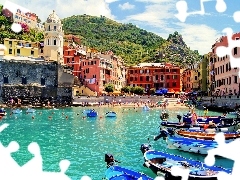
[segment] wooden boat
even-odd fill
[[[214,135],[215,137],[216,133],[198,132],[196,131],[192,131],[178,130],[180,131],[176,131],[176,134],[180,136],[191,138],[197,139],[210,140],[214,140]],[[240,138],[240,133],[224,133],[225,137],[226,140]]]
[[[108,180],[142,180],[153,180],[153,178],[149,177],[146,175],[142,173],[138,172],[125,168],[119,166],[114,164],[113,156],[110,154],[105,154],[105,162],[107,163],[108,167],[108,168],[105,173],[105,179]],[[112,160],[110,159],[112,156]]]
[[[165,180],[181,180],[182,177],[178,176],[174,177],[171,173],[171,168],[176,166],[180,169],[184,169],[188,168],[190,171],[188,180],[217,180],[217,176],[219,172],[224,172],[230,175],[232,171],[230,169],[226,169],[221,167],[213,166],[210,167],[203,163],[204,162],[196,161],[191,159],[187,159],[183,157],[171,154],[164,152],[152,150],[150,149],[149,144],[142,144],[140,149],[142,152],[144,157],[145,163],[144,162],[145,167],[149,168],[150,169],[157,175],[161,174],[165,174]]]

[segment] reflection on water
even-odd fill
[[[159,130],[159,119],[160,109],[145,112],[140,109],[117,107],[103,108],[93,107],[99,113],[99,117],[95,118],[83,118],[82,112],[85,108],[70,108],[55,110],[38,110],[33,114],[26,114],[24,110],[22,114],[10,116],[8,111],[8,116],[2,119],[1,124],[7,122],[11,125],[0,134],[1,141],[5,147],[13,140],[19,142],[21,149],[12,155],[21,166],[32,158],[32,155],[28,152],[27,147],[31,142],[37,142],[40,146],[43,159],[43,169],[47,171],[59,171],[59,162],[63,159],[70,159],[71,165],[66,173],[73,179],[79,180],[82,175],[89,175],[95,180],[101,179],[104,175],[106,169],[106,165],[104,161],[104,153],[112,153],[117,160],[121,161],[121,165],[132,169],[138,171],[144,172],[150,176],[155,177],[149,169],[142,167],[143,161],[142,155],[139,149],[141,144],[147,142],[147,138],[150,138],[151,143],[155,149],[181,155],[187,157],[191,157],[198,160],[203,160],[204,156],[173,150],[166,149],[166,143],[162,140],[153,142],[153,136],[157,134]],[[232,163],[220,158],[216,163],[225,167],[231,167]],[[184,113],[187,111],[181,111],[177,109],[170,112],[170,118],[176,121],[176,116],[178,112]],[[117,118],[108,118],[104,116],[109,110],[117,113]],[[221,115],[218,113],[213,113],[209,112],[209,115]],[[200,116],[202,111],[197,112]]]

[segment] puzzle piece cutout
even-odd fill
[[[200,0],[201,9],[199,11],[187,12],[188,10],[188,5],[186,1],[185,0],[181,0],[176,3],[176,8],[178,12],[179,13],[174,16],[177,17],[181,22],[185,22],[187,17],[191,15],[197,15],[195,14],[204,15],[205,13],[204,2],[210,1],[208,0]],[[215,9],[220,13],[225,12],[227,8],[226,4],[224,0],[216,0],[216,4]]]
[[[19,144],[15,141],[11,141],[7,147],[4,147],[0,142],[0,160],[1,158],[0,167],[0,179],[21,179],[28,180],[37,179],[53,180],[51,179],[66,180],[70,180],[70,179],[65,173],[70,165],[70,162],[67,160],[62,160],[59,164],[59,166],[61,170],[60,172],[47,172],[43,171],[42,167],[43,163],[39,145],[37,143],[33,142],[28,146],[28,151],[35,156],[25,164],[21,166],[12,158],[11,153],[13,153],[19,150]],[[9,124],[4,124],[0,126],[0,132],[1,132],[9,126]],[[83,176],[80,180],[91,180],[91,178],[87,176]]]
[[[233,30],[230,28],[226,28],[222,31],[225,33],[226,33],[228,42],[228,47],[224,46],[221,46],[217,47],[216,52],[216,53],[219,57],[223,57],[227,55],[229,55],[231,66],[233,68],[240,68],[240,64],[239,62],[240,58],[234,57],[233,53],[232,52],[235,47],[240,47],[240,41],[238,40],[233,40],[232,38],[233,34]],[[239,78],[240,76],[240,70],[239,72]]]
[[[208,154],[205,159],[205,163],[209,166],[213,166],[215,163],[215,156],[217,155],[234,161],[234,163],[231,174],[227,174],[226,172],[219,172],[217,176],[218,180],[224,180],[228,179],[235,180],[239,179],[240,175],[240,170],[239,172],[240,166],[240,156],[238,155],[240,146],[240,139],[237,139],[227,144],[225,142],[225,138],[224,133],[219,133],[215,135],[215,140],[218,144],[218,147],[210,150],[209,149]]]

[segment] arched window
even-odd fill
[[[53,45],[57,45],[57,40],[55,38],[53,41]]]

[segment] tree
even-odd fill
[[[121,91],[125,93],[129,93],[131,89],[131,87],[130,86],[126,86],[122,88]]]
[[[114,85],[112,84],[106,84],[105,87],[105,91],[109,93],[114,91]]]
[[[140,95],[144,94],[144,88],[142,87],[136,86],[134,89],[134,93]]]

